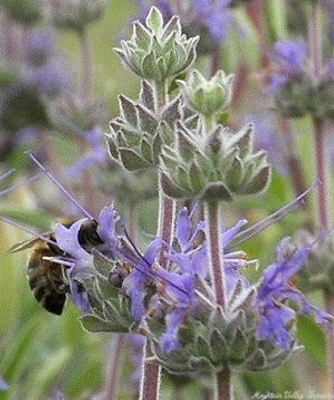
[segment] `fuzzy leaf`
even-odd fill
[[[155,112],[155,100],[153,88],[149,82],[145,80],[142,80],[141,83],[140,100],[143,105],[154,114]]]
[[[163,25],[163,18],[161,13],[156,7],[152,7],[146,19],[146,25],[154,32],[158,32],[162,31]]]
[[[150,163],[153,163],[152,155],[152,151],[150,143],[149,143],[144,139],[142,139],[141,144],[140,152],[144,159]]]
[[[161,114],[161,119],[170,125],[174,124],[177,120],[181,119],[180,106],[181,108],[181,100],[180,96],[177,96],[172,102],[168,103],[166,107],[163,110]]]
[[[148,162],[143,159],[139,154],[132,150],[124,148],[120,148],[122,149],[119,149],[120,155],[121,160],[124,166],[127,170],[132,171],[148,168],[152,167],[151,166]]]
[[[114,326],[113,326],[108,322],[92,314],[88,314],[80,317],[79,320],[81,323],[84,329],[89,332],[115,332]]]
[[[204,201],[231,201],[233,200],[233,196],[232,194],[227,187],[225,187],[223,183],[212,183],[207,186],[207,188],[202,192],[201,199]]]
[[[265,190],[268,186],[270,181],[271,175],[271,169],[269,165],[268,165],[264,167],[253,177],[253,179],[244,186],[240,188],[240,192],[244,194],[256,194],[260,193]]]
[[[122,116],[127,123],[128,124],[132,126],[137,127],[137,114],[135,104],[132,100],[128,98],[123,95],[119,95],[119,105],[121,113]]]
[[[173,184],[172,182],[165,173],[161,173],[161,179],[160,183],[163,190],[166,195],[172,198],[182,198],[186,197],[183,189]]]
[[[137,110],[139,115],[139,125],[142,131],[148,132],[152,137],[155,134],[158,127],[158,123],[150,111],[140,104],[139,103],[136,107]]]

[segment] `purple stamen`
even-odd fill
[[[82,206],[58,180],[41,164],[31,152],[28,152],[29,156],[35,163],[44,173],[60,190],[84,215],[91,220],[94,220],[94,217]]]
[[[6,195],[11,192],[16,190],[23,186],[29,185],[32,181],[33,182],[45,174],[42,172],[41,172],[29,178],[22,182],[20,182],[8,188],[1,191],[0,190],[0,195]],[[4,179],[6,178],[14,172],[14,170],[10,170],[12,171],[9,171],[5,174]],[[0,181],[1,181],[3,177],[4,176],[0,177]]]

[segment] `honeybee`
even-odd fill
[[[49,260],[50,257],[67,256],[57,245],[54,230],[41,235],[47,239],[37,238],[16,244],[10,250],[12,253],[31,248],[32,252],[28,260],[27,277],[30,288],[33,292],[35,299],[48,311],[54,314],[58,315],[62,314],[66,299],[66,294],[71,292],[66,274],[67,266]],[[94,220],[87,220],[83,222],[78,234],[78,240],[81,246],[88,252],[98,245],[103,243],[97,232],[98,223]],[[79,219],[63,219],[58,222],[68,228]]]

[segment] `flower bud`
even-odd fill
[[[238,132],[232,132],[220,125],[207,134],[203,134],[201,125],[194,131],[190,130],[179,121],[176,130],[177,139],[174,146],[165,146],[161,155],[162,188],[166,195],[175,198],[192,198],[197,197],[206,201],[231,201],[237,196],[257,194],[265,190],[269,184],[271,170],[264,151],[253,153],[252,135],[253,127],[250,123]]]
[[[82,132],[88,131],[97,125],[100,125],[101,121],[106,118],[106,106],[103,99],[93,99],[93,98],[82,100],[79,96],[74,94],[73,96],[61,97],[51,102],[49,108],[49,115],[54,126],[61,131],[67,132],[71,130]]]
[[[42,4],[40,0],[2,0],[1,5],[12,19],[17,22],[24,25],[32,25],[36,23],[41,18],[42,14]]]
[[[207,117],[225,111],[231,101],[232,91],[233,75],[226,75],[223,71],[219,70],[210,80],[206,80],[200,72],[195,70],[191,73],[187,82],[179,81],[177,82],[183,87],[183,93],[189,106],[195,111]]]
[[[53,24],[60,29],[69,29],[81,32],[87,25],[101,17],[106,6],[106,0],[100,0],[91,1],[87,0],[59,0],[57,1],[50,1],[47,11]]]
[[[175,122],[182,117],[183,113],[181,106],[181,100],[179,96],[166,104],[162,110],[156,110],[156,101],[152,86],[147,81],[143,81],[140,97],[138,103],[121,95],[119,101],[121,115],[110,122],[111,133],[106,134],[111,155],[116,160],[126,169],[130,171],[148,169],[154,166],[158,165],[163,143],[172,143],[174,136],[173,127]]]
[[[323,232],[320,236],[316,237],[307,231],[300,231],[297,236],[297,240],[299,244],[299,247],[306,246],[310,246],[310,252],[309,257],[305,266],[300,272],[298,276],[298,285],[303,290],[308,292],[319,289],[333,293],[334,293],[334,237],[333,232]]]
[[[170,20],[164,27],[161,12],[157,8],[152,7],[146,21],[146,27],[138,21],[135,22],[132,36],[130,40],[121,42],[121,48],[116,48],[115,50],[125,64],[135,73],[145,79],[160,82],[177,75],[186,70],[195,59],[196,55],[195,47],[198,41],[198,37],[188,39],[182,33],[181,26],[178,17],[174,16]]]

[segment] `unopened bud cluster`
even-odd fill
[[[305,266],[298,276],[299,282],[298,280],[299,285],[303,291],[308,292],[320,289],[332,293],[334,292],[334,236],[332,231],[323,231],[320,235],[316,236],[306,231],[302,231],[297,234],[296,240],[299,246],[310,246],[310,254]]]
[[[144,79],[160,82],[179,74],[187,69],[195,59],[196,55],[195,47],[198,41],[198,37],[188,39],[182,33],[182,29],[178,17],[175,16],[163,27],[163,19],[161,14],[154,6],[146,19],[146,26],[137,20],[134,24],[133,34],[130,40],[121,42],[121,48],[115,49],[122,60],[131,70]]]
[[[251,125],[247,125],[239,131],[235,132],[217,123],[222,114],[227,113],[232,94],[232,77],[219,70],[209,81],[197,71],[191,72],[188,80],[177,80],[181,93],[176,93],[171,100],[169,92],[161,96],[162,82],[169,82],[187,69],[196,57],[195,47],[197,38],[187,39],[182,33],[178,19],[174,16],[164,27],[162,17],[158,9],[152,8],[146,20],[146,26],[136,21],[131,41],[122,42],[122,49],[115,49],[124,62],[138,75],[143,78],[140,97],[137,102],[120,95],[119,101],[121,114],[110,122],[111,133],[106,134],[111,156],[125,168],[132,171],[154,167],[160,169],[162,188],[166,195],[173,198],[198,198],[209,201],[214,200],[230,201],[236,196],[240,196],[260,193],[266,189],[270,180],[270,167],[267,162],[265,151],[253,152],[253,130]]]

